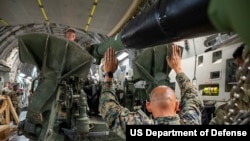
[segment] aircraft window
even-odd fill
[[[221,50],[219,51],[213,52],[212,59],[212,63],[216,63],[218,61],[222,59],[222,51]]]
[[[220,73],[221,75],[220,71],[213,71],[215,72],[210,72],[210,79],[216,79],[220,78]]]
[[[203,63],[203,56],[199,56],[198,59],[198,66],[202,65]]]

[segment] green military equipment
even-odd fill
[[[25,121],[21,121],[19,127],[19,133],[23,133],[27,137],[33,140],[43,141],[56,140],[60,141],[82,140],[87,140],[89,134],[95,125],[95,122],[92,122],[87,113],[88,104],[87,101],[87,97],[82,88],[83,87],[82,83],[87,77],[94,58],[83,48],[74,42],[53,36],[48,34],[36,33],[32,33],[20,36],[18,40],[19,50],[19,57],[22,62],[35,65],[38,69],[39,75],[36,80],[34,93],[30,103]],[[65,112],[67,116],[60,115],[60,112]],[[116,135],[113,139],[120,139]],[[97,135],[97,139],[103,137]],[[106,134],[111,132],[105,130]],[[63,111],[63,107],[65,107],[66,111]],[[96,137],[95,133],[93,137]]]
[[[134,59],[133,64],[133,68],[134,74],[133,78],[135,82],[142,80],[146,81],[149,86],[147,90],[149,93],[156,86],[160,85],[164,85],[169,86],[169,78],[168,76],[171,70],[171,68],[167,65],[166,56],[170,57],[172,50],[171,44],[167,44],[165,45],[161,45],[150,48],[145,49],[141,54]],[[182,47],[180,47],[181,49],[182,51]]]
[[[249,52],[250,42],[250,34],[249,36],[250,28],[249,29],[250,21],[250,11],[249,7],[250,5],[250,1],[248,0],[242,0],[238,1],[232,0],[211,0],[209,4],[208,13],[208,15],[211,21],[215,27],[217,29],[221,32],[226,32],[224,31],[231,32],[235,32],[239,34],[241,39],[248,45],[248,50]]]
[[[104,55],[106,51],[109,47],[112,47],[117,51],[125,49],[125,47],[121,40],[121,36],[120,33],[116,34],[115,36],[108,39],[103,43],[101,44],[96,44],[92,45],[89,52],[96,58],[96,63],[99,64],[100,64],[100,62]]]
[[[150,92],[157,86],[161,85],[170,86],[170,81],[169,76],[168,76],[171,70],[171,68],[167,65],[166,56],[171,56],[172,49],[171,44],[167,44],[165,45],[161,45],[150,48],[144,49],[139,55],[134,58],[133,63],[133,75],[132,80],[125,80],[124,87],[124,96],[123,105],[129,109],[133,111],[135,106],[141,105],[143,110],[145,103],[145,102],[148,98]],[[139,81],[145,81],[146,83],[146,87],[144,88],[136,88],[135,89],[134,84]],[[136,105],[136,103],[137,102],[140,104]],[[144,108],[144,112],[148,112],[145,110]],[[182,51],[182,47],[180,47],[181,49]]]

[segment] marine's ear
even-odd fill
[[[179,110],[179,102],[180,101],[176,100],[175,105],[175,111],[178,112]]]
[[[146,107],[148,111],[148,112],[152,113],[152,111],[151,107],[150,102],[146,101]]]

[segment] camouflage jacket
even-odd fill
[[[18,105],[20,100],[19,96],[19,92],[15,91],[13,91],[8,94],[8,95],[11,99],[13,105],[16,106]]]
[[[4,87],[2,90],[2,95],[7,95],[13,91],[7,87]]]
[[[203,104],[201,99],[196,88],[190,81],[184,73],[180,73],[175,76],[181,90],[181,96],[180,111],[175,116],[167,117],[163,117],[152,119],[148,117],[140,112],[131,112],[126,108],[120,105],[115,94],[113,83],[109,82],[104,82],[100,98],[99,110],[108,127],[115,132],[120,136],[125,139],[126,131],[126,125],[150,125],[155,124],[155,125],[159,124],[178,125],[182,124],[183,125],[201,125],[201,111],[203,107]]]

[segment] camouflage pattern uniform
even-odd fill
[[[2,90],[2,95],[7,95],[12,92],[12,89],[8,88],[9,87],[4,87]]]
[[[188,125],[198,125],[202,124],[201,117],[201,111],[203,107],[203,103],[199,96],[198,97],[198,92],[196,88],[190,81],[188,77],[184,73],[180,73],[175,76],[181,90],[181,97],[182,95],[180,106],[180,110],[178,114],[174,116],[168,117],[160,117],[155,119],[151,119],[146,116],[146,114],[142,114],[139,112],[131,112],[126,108],[120,105],[115,94],[114,86],[112,82],[104,82],[101,94],[99,106],[99,110],[106,123],[109,128],[115,132],[120,136],[125,139],[126,131],[126,125],[150,125],[154,124],[157,125],[161,124],[176,125],[181,125],[179,124]]]
[[[15,109],[18,116],[19,116],[20,112],[19,101],[20,103],[19,95],[20,95],[18,91],[12,91],[12,92],[7,95],[10,97],[10,98]]]

